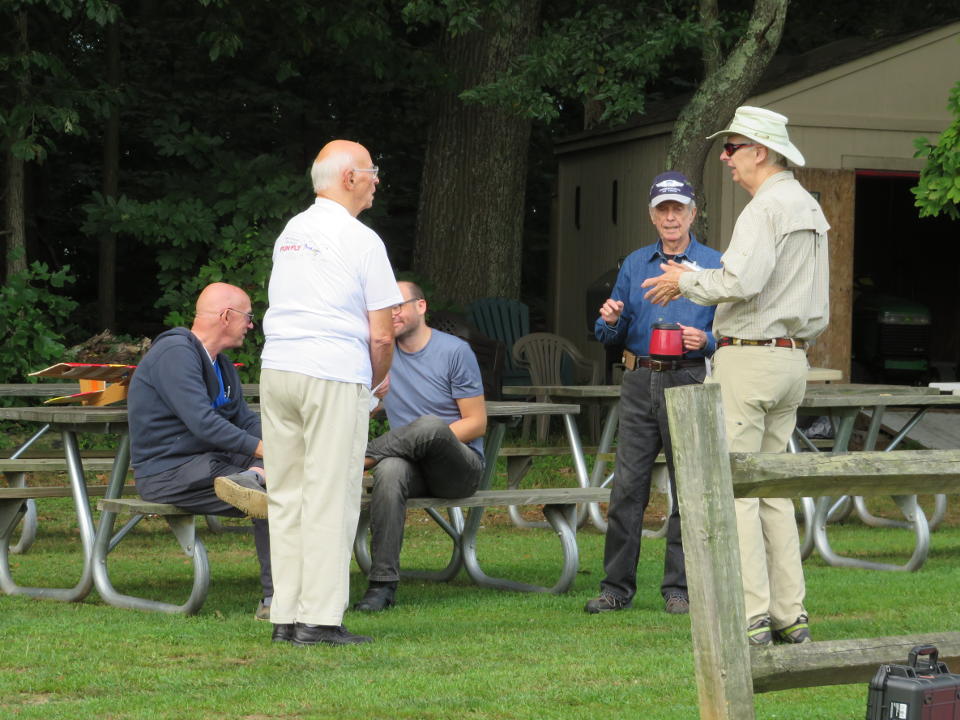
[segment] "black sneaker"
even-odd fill
[[[296,622],[291,643],[298,646],[304,646],[320,644],[335,645],[350,645],[368,643],[373,641],[371,637],[351,633],[343,626],[329,626],[313,625]]]
[[[585,606],[584,611],[591,614],[596,614],[605,612],[622,610],[631,607],[631,602],[609,592],[602,592],[599,596],[588,601]]]
[[[805,614],[801,614],[792,625],[779,629],[773,631],[773,638],[776,642],[784,644],[802,644],[812,641],[808,625],[808,616]]]
[[[747,634],[750,645],[757,646],[765,646],[772,644],[772,634],[770,624],[770,619],[767,617],[763,617],[748,627]]]

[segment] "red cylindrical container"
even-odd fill
[[[676,323],[655,323],[652,327],[651,340],[649,354],[651,358],[659,360],[674,360],[681,359],[683,355],[682,327]]]

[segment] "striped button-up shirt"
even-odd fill
[[[827,233],[829,225],[818,203],[799,183],[788,170],[772,176],[765,181],[737,219],[729,247],[722,257],[722,268],[681,274],[679,282],[681,294],[697,303],[707,305],[718,304],[713,326],[714,335],[761,340],[783,337],[812,340],[826,328],[829,318],[829,275]]]

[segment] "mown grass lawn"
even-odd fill
[[[374,645],[348,648],[299,648],[269,643],[270,626],[252,618],[259,592],[251,536],[202,532],[214,571],[211,592],[200,614],[191,618],[108,608],[93,594],[79,605],[0,595],[0,718],[41,719],[386,718],[634,718],[674,720],[698,717],[688,617],[664,614],[658,590],[663,558],[663,540],[645,540],[639,568],[640,591],[631,611],[592,617],[581,610],[601,579],[603,536],[589,528],[580,532],[581,571],[573,590],[564,596],[520,594],[476,588],[462,575],[450,583],[402,582],[396,608],[374,617],[348,611],[344,621],[350,630],[374,636]],[[828,568],[816,556],[807,561],[808,604],[815,640],[930,632],[960,627],[960,518],[955,508],[932,538],[930,560],[915,574]],[[112,575],[119,590],[183,601],[191,568],[162,521],[146,521],[111,557]],[[515,529],[502,511],[488,515],[479,542],[487,573],[551,585],[559,568],[559,548],[551,531]],[[73,585],[79,572],[79,540],[68,499],[42,501],[39,540],[26,556],[12,556],[15,576],[20,583]],[[757,717],[790,720],[861,718],[865,711],[865,684],[778,692],[756,697]],[[830,529],[837,552],[902,563],[913,548],[911,532],[872,528],[852,521]],[[403,557],[405,567],[440,568],[449,556],[449,540],[423,513],[410,514]],[[352,577],[351,599],[361,596],[366,583],[357,570]],[[562,461],[540,464],[555,485]],[[655,505],[648,515],[653,526],[662,508]]]

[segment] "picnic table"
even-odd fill
[[[912,570],[921,566],[928,554],[930,532],[945,512],[946,497],[937,495],[933,518],[929,521],[913,495],[893,497],[905,517],[902,521],[875,517],[869,513],[863,498],[805,498],[801,501],[806,529],[802,547],[804,559],[815,548],[829,565],[881,570]],[[940,393],[937,388],[887,385],[839,384],[831,381],[841,379],[840,371],[811,367],[808,377],[809,385],[797,413],[831,417],[835,429],[831,452],[847,453],[857,417],[862,412],[871,415],[863,450],[875,448],[886,407],[914,408],[915,412],[885,449],[893,450],[931,407],[960,407],[960,396]],[[911,528],[916,536],[916,543],[910,559],[902,566],[845,557],[833,551],[827,535],[827,519],[837,517],[844,509],[844,502],[849,502],[867,525]],[[546,386],[519,386],[503,389],[509,395],[543,394],[555,399],[568,399],[580,402],[602,402],[609,406],[597,450],[597,458],[590,476],[590,486],[606,486],[613,480],[613,473],[607,473],[605,458],[611,452],[618,422],[617,413],[620,385],[584,386]],[[796,430],[790,449],[798,452],[803,445],[812,451],[820,449]],[[591,505],[589,510],[592,523],[603,530],[606,526],[598,505]],[[828,381],[828,384],[816,384],[812,381]]]
[[[571,401],[583,404],[597,404],[607,409],[596,452],[595,461],[589,477],[589,487],[606,487],[613,481],[613,472],[607,472],[608,459],[612,453],[619,417],[620,385],[530,385],[526,386],[504,386],[503,391],[504,396],[530,397],[548,397],[552,400]],[[809,368],[807,382],[829,382],[842,379],[842,372],[827,368]],[[672,499],[666,484],[669,480],[664,465],[655,467],[654,486],[666,493],[668,504],[665,518],[669,517],[672,507]],[[588,508],[588,515],[592,524],[603,532],[607,531],[607,523],[598,504],[590,504]],[[667,519],[658,531],[643,531],[647,537],[661,537],[665,535]]]
[[[77,584],[70,588],[57,588],[20,586],[13,580],[8,557],[9,541],[14,529],[25,512],[27,497],[6,497],[0,498],[0,589],[9,594],[19,594],[69,601],[82,600],[93,587],[92,555],[95,531],[78,439],[79,433],[118,433],[120,437],[111,466],[110,488],[119,498],[128,471],[130,455],[126,408],[67,406],[48,406],[44,407],[0,407],[0,420],[42,423],[44,427],[60,433],[63,445],[63,453],[82,546],[82,569]],[[25,486],[22,475],[18,485]]]
[[[828,496],[803,500],[807,528],[802,550],[805,557],[814,547],[830,566],[882,570],[917,570],[928,556],[931,527],[935,528],[946,510],[946,495],[936,495],[934,516],[928,520],[915,495],[892,496],[904,516],[904,522],[874,517],[867,508],[864,499],[860,496],[833,498]],[[960,408],[960,395],[944,394],[934,387],[856,384],[809,386],[798,410],[800,414],[830,416],[834,429],[832,453],[848,453],[856,421],[862,411],[871,416],[862,449],[867,452],[875,449],[885,410],[889,407],[914,409],[913,415],[888,444],[884,451],[893,451],[932,407]],[[910,560],[901,565],[874,562],[840,555],[832,549],[827,534],[828,520],[844,513],[846,504],[851,505],[866,524],[881,527],[905,527],[913,530],[917,538]],[[821,450],[799,433],[795,433],[791,449],[796,451],[801,444],[811,451]]]
[[[130,458],[126,407],[47,406],[23,408],[0,408],[0,420],[43,423],[61,434],[71,493],[81,539],[83,560],[80,581],[72,588],[25,587],[17,585],[11,575],[8,554],[9,539],[24,511],[24,492],[0,500],[0,589],[9,594],[20,594],[69,601],[82,600],[94,586],[106,602],[123,607],[179,612],[195,612],[203,601],[209,581],[209,569],[202,543],[194,534],[193,518],[182,511],[169,513],[168,521],[184,548],[194,559],[195,578],[191,601],[181,606],[122,595],[114,589],[109,577],[106,556],[141,518],[142,513],[114,534],[113,527],[119,510]],[[456,568],[465,567],[470,577],[478,584],[505,589],[563,592],[575,580],[577,561],[575,503],[600,497],[592,490],[556,489],[521,493],[492,493],[475,502],[471,501],[467,518],[444,527],[454,540]],[[560,580],[553,588],[547,588],[486,576],[477,557],[476,540],[485,507],[481,502],[504,504],[511,502],[550,505],[548,518],[560,536],[564,559]],[[486,404],[488,416],[493,420],[487,439],[485,476],[487,487],[493,474],[508,419],[528,415],[560,415],[564,422],[580,488],[588,488],[589,482],[580,438],[575,419],[580,409],[576,404],[491,401]],[[120,436],[97,528],[92,517],[77,436],[85,432],[112,432]],[[43,497],[45,488],[32,488],[30,492]]]

